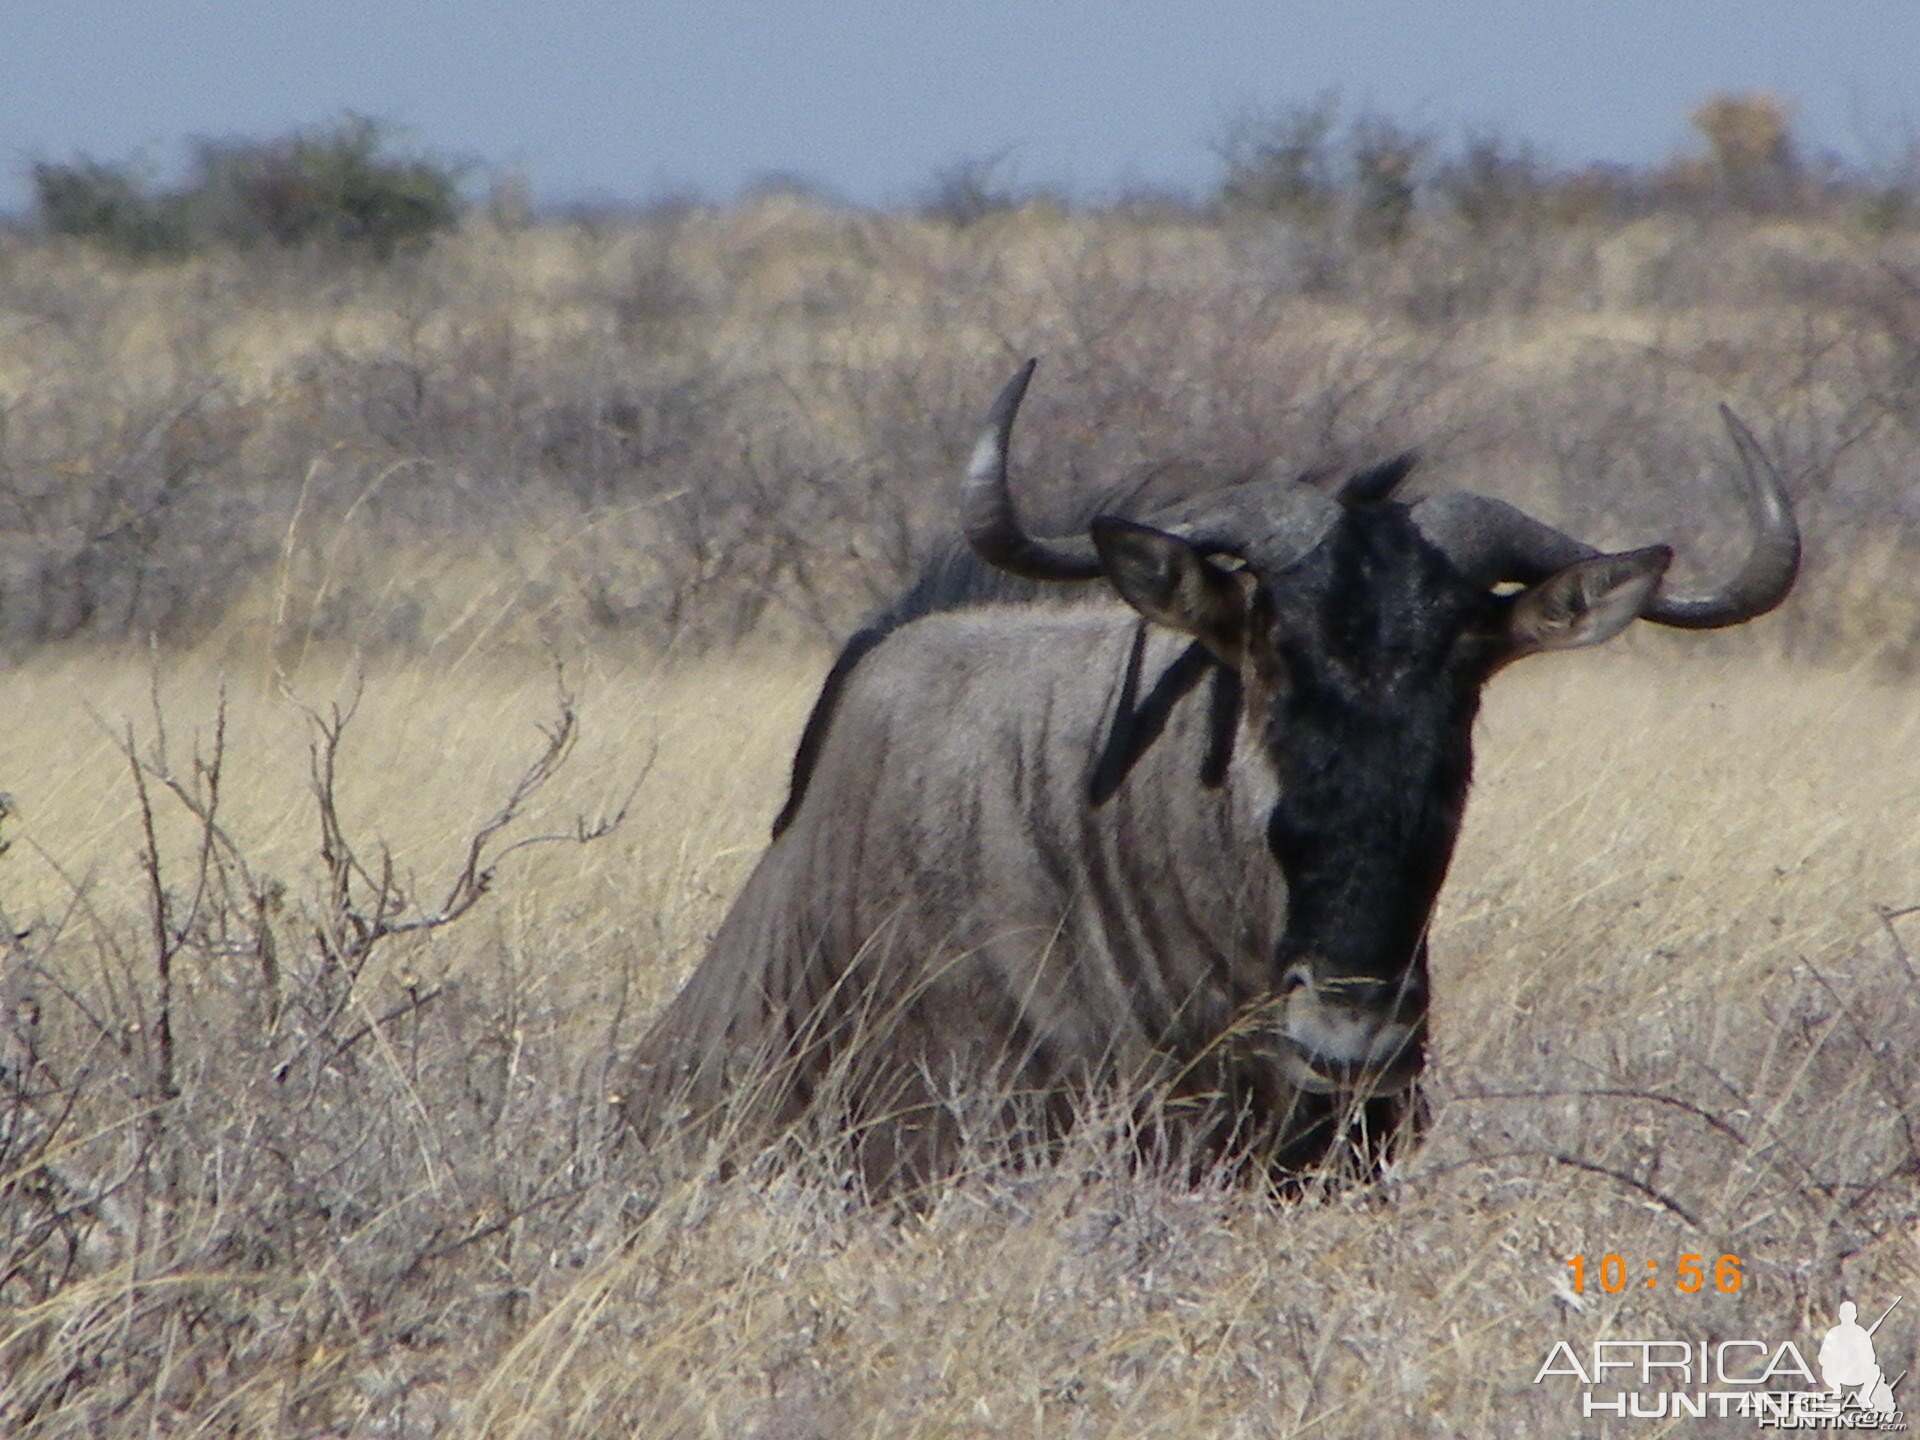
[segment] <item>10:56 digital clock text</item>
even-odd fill
[[[1694,1293],[1710,1287],[1724,1293],[1736,1292],[1742,1284],[1741,1261],[1736,1254],[1722,1254],[1716,1257],[1690,1252],[1681,1254],[1671,1266],[1671,1283],[1681,1292]],[[1590,1281],[1607,1293],[1619,1293],[1628,1286],[1631,1266],[1618,1252],[1607,1252],[1589,1266],[1589,1257],[1583,1253],[1568,1258],[1565,1263],[1572,1271],[1571,1289],[1577,1294],[1584,1294]],[[1662,1283],[1662,1263],[1650,1258],[1645,1263],[1645,1287],[1654,1288]]]

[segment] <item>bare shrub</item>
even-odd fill
[[[238,450],[256,421],[249,407],[235,402],[214,383],[201,383],[148,403],[130,405],[100,420],[66,410],[72,399],[60,395],[15,406],[0,429],[0,638],[13,649],[72,638],[192,640],[216,621],[262,550],[257,497],[232,484]]]
[[[924,185],[919,207],[922,214],[959,228],[974,225],[990,216],[1017,208],[1023,201],[1023,193],[1015,177],[1012,149],[1004,148],[986,156],[960,158],[938,168]]]
[[[0,1027],[0,1297],[10,1318],[0,1330],[0,1414],[10,1434],[42,1436],[167,1426],[191,1414],[235,1429],[316,1432],[419,1413],[414,1391],[430,1377],[401,1358],[513,1325],[526,1314],[525,1267],[568,1266],[577,1247],[616,1219],[598,1206],[607,1132],[603,1043],[527,1011],[523,984],[504,957],[494,974],[437,974],[432,937],[476,911],[503,861],[531,845],[595,842],[619,824],[625,809],[551,833],[528,829],[529,807],[572,752],[579,724],[566,692],[534,758],[490,814],[444,860],[448,878],[424,894],[383,848],[351,834],[335,783],[355,708],[309,712],[311,818],[317,829],[318,866],[302,876],[263,873],[230,828],[224,805],[226,706],[183,756],[156,708],[145,742],[128,729],[119,743],[137,799],[144,925],[132,926],[76,877],[67,911],[10,926]]]
[[[1231,116],[1212,146],[1223,168],[1218,198],[1229,208],[1269,212],[1306,225],[1330,219],[1343,180],[1333,142],[1339,104],[1337,95],[1328,92],[1307,103],[1269,112],[1246,108]]]
[[[1435,175],[1434,186],[1447,205],[1471,232],[1484,238],[1514,228],[1535,228],[1544,220],[1548,181],[1542,161],[1529,146],[1511,142],[1496,134],[1475,132],[1466,138],[1458,155],[1444,161]]]
[[[1431,138],[1381,116],[1364,116],[1356,122],[1350,143],[1356,191],[1353,225],[1355,237],[1362,244],[1396,246],[1407,239],[1413,228],[1421,168],[1432,146]]]

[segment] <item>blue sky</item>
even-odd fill
[[[805,176],[859,203],[910,201],[941,166],[1010,149],[1015,177],[1096,197],[1126,183],[1204,187],[1217,172],[1208,144],[1236,106],[1296,103],[1336,87],[1346,101],[1451,135],[1472,125],[1530,141],[1558,162],[1659,160],[1687,142],[1686,110],[1713,89],[1762,87],[1795,99],[1802,133],[1853,158],[1891,163],[1920,123],[1920,0],[1454,0],[1180,5],[1029,0],[826,0],[814,6],[719,0],[674,5],[492,0],[279,0],[0,0],[0,212],[23,209],[32,160],[146,156],[164,171],[188,136],[266,135],[359,111],[392,122],[429,150],[523,170],[543,203],[632,198],[687,188],[721,199],[771,172]]]

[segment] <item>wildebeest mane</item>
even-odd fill
[[[928,558],[905,592],[850,636],[837,655],[805,724],[794,755],[788,796],[771,829],[777,839],[796,816],[845,685],[862,659],[893,632],[922,617],[998,603],[1026,604],[1083,598],[1077,590],[1011,576],[986,564],[958,542],[950,542]]]

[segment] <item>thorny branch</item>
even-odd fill
[[[589,844],[613,833],[623,823],[652,757],[643,762],[641,774],[615,810],[592,820],[578,816],[571,832],[529,835],[491,849],[565,764],[577,740],[579,725],[574,699],[561,676],[557,689],[557,719],[539,728],[544,742],[494,813],[474,830],[466,845],[462,862],[437,905],[427,909],[411,903],[397,879],[392,855],[382,843],[370,864],[347,836],[341,820],[337,792],[338,757],[346,731],[359,705],[358,691],[344,710],[336,704],[323,714],[310,708],[310,777],[321,833],[321,853],[329,878],[327,904],[316,933],[320,944],[352,975],[357,975],[377,945],[389,937],[435,930],[462,918],[488,893],[500,862],[520,849],[551,843]]]

